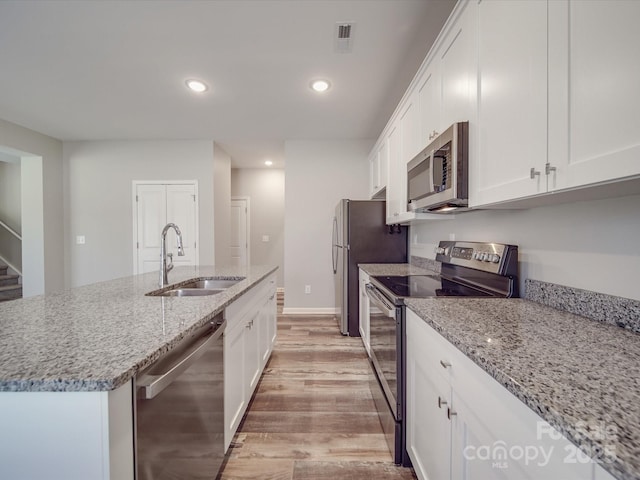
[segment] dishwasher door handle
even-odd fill
[[[226,327],[226,320],[224,320],[214,332],[205,336],[206,340],[163,373],[159,375],[149,374],[145,374],[137,380],[137,386],[140,390],[141,398],[148,399],[152,399],[160,393],[171,384],[174,380],[191,366],[205,353],[207,349],[221,337]]]

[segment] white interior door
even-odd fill
[[[180,229],[182,234],[185,256],[177,256],[177,244],[175,232],[171,228],[167,235],[167,253],[173,253],[173,262],[179,265],[196,265],[198,261],[198,219],[197,186],[195,182],[185,183],[141,183],[134,183],[135,218],[134,223],[134,245],[135,251],[134,274],[158,271],[160,267],[160,240],[162,230],[167,223],[175,223]]]
[[[166,223],[170,222],[175,224],[180,228],[183,241],[184,256],[177,256],[177,238],[174,230],[170,229],[167,235],[167,252],[173,254],[173,262],[178,265],[195,265],[198,263],[197,248],[197,214],[196,210],[197,198],[194,184],[184,184],[182,185],[166,185],[167,212]]]
[[[249,254],[248,247],[248,199],[233,199],[231,202],[231,236],[230,240],[231,250],[231,260],[233,265],[242,266],[247,266]]]

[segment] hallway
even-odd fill
[[[244,479],[287,480],[369,480],[374,479],[407,480],[416,479],[411,469],[399,468],[392,464],[368,385],[368,366],[366,356],[360,339],[340,336],[334,318],[327,316],[278,316],[278,339],[272,356],[258,387],[256,394],[230,449],[219,480]]]

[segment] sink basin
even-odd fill
[[[239,279],[202,279],[181,285],[180,289],[199,289],[216,290],[225,289],[230,287],[242,280]]]
[[[228,279],[216,278],[207,278],[195,279],[171,289],[167,290],[162,289],[150,292],[145,295],[150,296],[167,296],[171,297],[196,296],[205,296],[214,295],[219,293],[245,279],[243,278]]]
[[[175,296],[179,297],[188,296],[203,296],[214,295],[220,293],[224,291],[224,289],[216,289],[194,288],[185,288],[183,287],[175,289],[156,294],[154,295],[161,296]]]

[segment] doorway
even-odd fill
[[[249,265],[249,221],[249,197],[232,197],[231,204],[231,233],[230,237],[231,259],[231,264],[237,266],[245,266]]]
[[[133,232],[134,266],[133,271],[135,275],[159,270],[159,263],[161,235],[162,230],[167,223],[174,223],[181,229],[183,242],[184,256],[177,256],[177,237],[172,228],[167,234],[167,253],[172,255],[173,262],[176,266],[197,265],[199,260],[198,231],[198,206],[197,181],[133,181],[133,203],[134,219]]]

